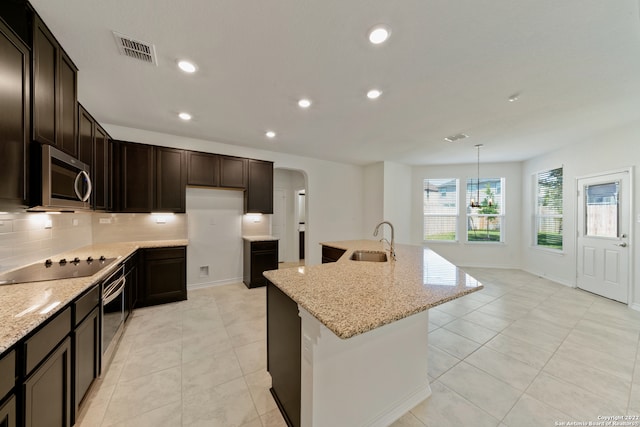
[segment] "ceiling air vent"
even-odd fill
[[[157,65],[155,49],[154,45],[143,41],[137,40],[114,31],[113,32],[119,50],[121,54],[148,63]]]
[[[444,140],[451,143],[459,140],[464,139],[468,137],[469,136],[463,133],[460,133],[455,135],[449,136],[444,138]]]

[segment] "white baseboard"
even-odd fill
[[[191,284],[187,284],[187,290],[192,290],[220,286],[239,283],[243,283],[243,277],[238,277],[240,278],[235,278],[225,279],[214,281],[202,283]]]
[[[637,311],[640,311],[640,303],[633,303],[629,305],[630,308]]]

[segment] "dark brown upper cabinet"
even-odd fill
[[[197,186],[218,187],[220,179],[220,160],[218,155],[214,154],[191,151],[187,151],[188,173],[187,184]]]
[[[97,210],[112,210],[111,199],[111,168],[112,160],[110,154],[110,145],[111,139],[107,132],[101,127],[96,122],[95,126],[94,139],[93,162],[92,167],[94,207]]]
[[[110,174],[109,137],[107,133],[83,107],[82,105],[78,104],[78,159],[90,166],[90,175],[93,183],[92,202],[92,206],[97,210],[110,210]]]
[[[245,213],[252,213],[273,214],[273,162],[250,159],[248,161],[248,177],[247,188],[245,196]]]
[[[140,144],[122,141],[117,141],[117,159],[114,170],[116,205],[115,210],[121,212],[170,212],[185,213],[186,169],[186,154],[184,150]]]
[[[36,14],[33,25],[33,98],[33,137],[35,141],[55,146],[62,151],[75,157],[79,156],[76,134],[78,128],[77,123],[78,118],[77,109],[77,69],[55,38]]]
[[[219,185],[220,187],[245,189],[247,180],[247,171],[248,159],[236,157],[219,155],[220,167],[220,180]]]
[[[154,157],[153,146],[119,141],[117,145],[117,158],[116,167],[114,171],[115,181],[116,210],[120,212],[151,212],[154,204]]]
[[[11,85],[3,85],[0,107],[0,204],[25,206],[27,198],[27,159],[30,124],[30,57],[28,47],[0,19],[0,75],[4,81],[11,82]]]
[[[185,212],[186,196],[186,154],[184,150],[161,147],[154,147],[155,153],[155,196],[154,211],[169,212]]]

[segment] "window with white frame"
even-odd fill
[[[535,246],[550,249],[559,250],[563,250],[563,238],[562,234],[563,222],[563,168],[561,167],[536,173],[536,190],[535,233],[533,241]]]
[[[423,213],[424,217],[423,228],[423,240],[452,241],[457,240],[457,223],[459,214],[458,209],[458,191],[459,183],[458,179],[452,178],[445,178],[441,179],[424,179],[423,194]]]
[[[504,188],[505,178],[471,178],[467,179],[466,198],[467,220],[467,242],[504,242],[505,199],[504,194]],[[473,201],[476,207],[471,207]]]

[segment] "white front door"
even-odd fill
[[[628,300],[629,276],[629,248],[631,192],[629,172],[623,172],[578,179],[577,266],[577,287],[626,304]]]

